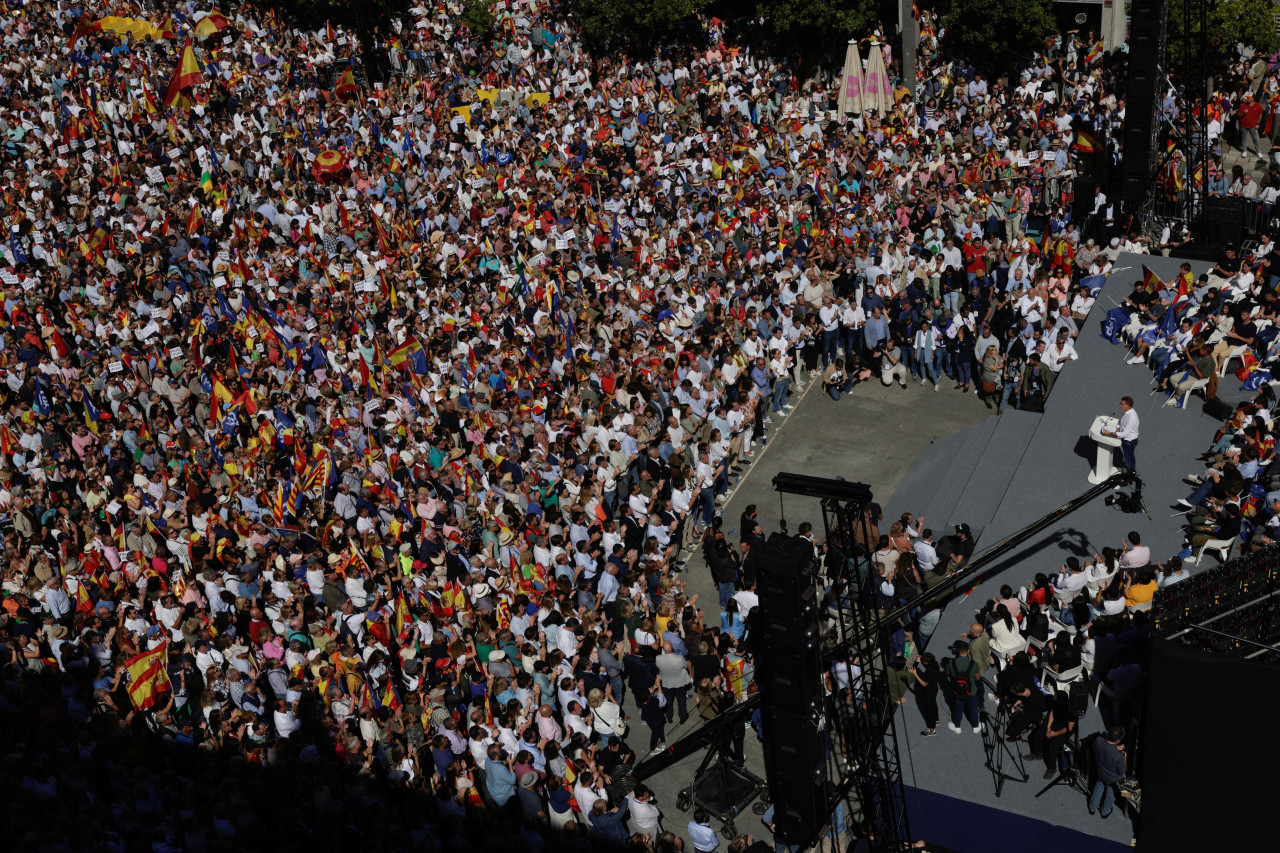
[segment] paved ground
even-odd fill
[[[774,416],[767,444],[735,480],[723,509],[727,537],[737,542],[737,520],[747,504],[756,503],[765,534],[778,529],[782,508],[770,482],[779,471],[841,478],[869,484],[878,503],[886,504],[919,451],[933,441],[992,414],[972,393],[963,396],[946,382],[937,393],[914,382],[905,390],[895,386],[886,389],[874,380],[836,402],[824,395],[816,381],[791,398],[797,405],[785,419]],[[688,784],[703,754],[699,753],[648,781],[665,813],[664,826],[686,838],[686,849],[692,850],[686,830],[689,816],[676,811],[676,793]],[[697,593],[711,625],[716,611],[716,592],[698,548],[694,548],[684,576],[690,593]],[[816,501],[789,497],[784,504],[789,531],[794,534],[800,522],[810,521],[820,528],[820,513]],[[642,757],[648,745],[649,733],[631,705],[632,731],[627,741]],[[762,752],[753,735],[747,733],[747,769],[764,777]],[[758,818],[748,813],[737,820],[737,831],[754,834],[757,839],[770,837]],[[669,744],[696,729],[696,715],[687,724],[667,730]]]

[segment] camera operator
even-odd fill
[[[1044,715],[1047,704],[1046,698],[1042,692],[1033,685],[1018,683],[1012,687],[1014,698],[1007,706],[1009,717],[1006,729],[1006,740],[1013,741],[1021,739],[1024,734],[1038,723]]]

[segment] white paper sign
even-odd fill
[[[181,347],[173,347],[168,350],[168,354],[171,359],[181,358],[183,354],[183,351]]]
[[[180,148],[174,148],[169,150],[168,155],[169,159],[172,160],[180,158],[182,156],[182,152]]]
[[[68,154],[70,150],[69,146],[65,144],[57,146],[57,152],[63,155]]]
[[[78,205],[81,201],[80,196],[72,194],[67,197],[67,202],[71,205]]]
[[[150,321],[139,333],[140,338],[145,341],[151,337],[158,334],[160,330],[158,324],[154,321]]]
[[[673,281],[678,282],[683,281],[688,275],[686,268],[682,268],[673,275]]]
[[[124,504],[113,500],[106,506],[106,510],[109,514],[113,515],[117,514]]]
[[[123,363],[119,361],[108,362],[108,368],[110,372],[114,374],[119,373],[123,371]]]
[[[309,318],[303,326],[309,331],[315,330],[319,325],[315,318]]]
[[[213,283],[216,289],[227,285],[227,280],[224,276],[220,275],[213,278]]]

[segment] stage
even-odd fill
[[[951,655],[947,647],[972,625],[975,611],[1006,583],[1016,589],[1037,574],[1058,572],[1067,556],[1089,557],[1106,546],[1119,547],[1129,530],[1139,532],[1158,563],[1182,550],[1182,515],[1170,506],[1193,490],[1182,478],[1204,468],[1195,458],[1209,445],[1220,423],[1201,412],[1202,400],[1193,396],[1185,409],[1164,405],[1165,395],[1152,395],[1153,378],[1149,367],[1124,363],[1132,353],[1100,336],[1104,316],[1131,291],[1144,263],[1168,282],[1177,276],[1182,259],[1124,254],[1119,258],[1077,340],[1078,360],[1069,364],[1057,378],[1042,415],[1010,411],[927,447],[885,506],[885,524],[903,512],[924,513],[936,537],[951,533],[955,523],[969,523],[976,537],[976,555],[1088,490],[1096,445],[1087,434],[1097,414],[1118,414],[1121,396],[1132,395],[1141,425],[1136,460],[1150,519],[1095,500],[1027,542],[962,590],[947,606],[929,648],[939,659]],[[1010,828],[1027,819],[1062,829],[1062,846],[1045,849],[1118,849],[1111,842],[1128,845],[1133,828],[1119,810],[1106,821],[1088,814],[1084,795],[1060,785],[1037,800],[1044,764],[1028,762],[1029,782],[1006,782],[999,800],[984,761],[983,740],[966,726],[959,736],[940,724],[936,737],[919,738],[923,723],[909,700],[898,717],[905,782],[924,792],[972,804],[1009,814]],[[974,820],[974,836],[966,844],[949,835],[935,840],[958,850],[995,850],[990,837],[1005,832],[990,821]],[[1232,403],[1248,396],[1230,373],[1220,381],[1219,398]],[[1082,737],[1103,728],[1099,713],[1091,705],[1079,728]],[[1079,833],[1099,840],[1097,846],[1068,845]],[[1191,261],[1196,276],[1210,267],[1207,262]],[[1212,556],[1205,557],[1204,568],[1218,565]]]

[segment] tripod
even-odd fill
[[[1006,708],[998,707],[995,718],[988,713],[985,704],[979,710],[980,719],[984,724],[982,728],[983,745],[986,757],[985,767],[992,773],[996,798],[1001,796],[1004,783],[1008,780],[1024,783],[1028,781],[1029,777],[1023,760],[1017,749],[1011,747],[1004,737],[1008,727],[1009,712]],[[983,682],[987,689],[994,695],[994,687],[984,677]],[[1007,759],[1009,763],[1009,771],[1004,768]]]
[[[1068,741],[1059,755],[1059,762],[1060,772],[1051,782],[1035,795],[1037,799],[1056,786],[1064,784],[1084,795],[1089,796],[1089,788],[1081,762],[1078,728],[1075,728],[1068,737]]]

